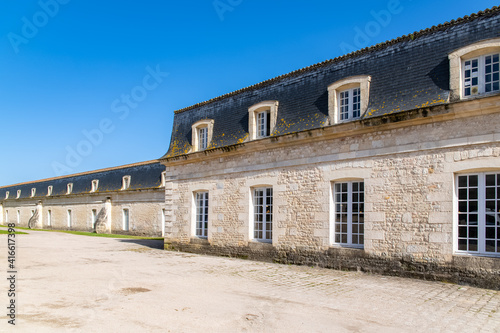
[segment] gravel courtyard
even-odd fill
[[[161,241],[153,241],[89,237],[52,232],[28,231],[30,235],[16,235],[16,262],[18,271],[16,283],[16,326],[8,325],[6,316],[8,281],[4,280],[0,332],[462,332],[500,332],[500,292],[457,285],[299,266],[291,266],[228,258],[213,257],[164,251]],[[8,272],[6,235],[2,235],[0,257],[6,276]]]

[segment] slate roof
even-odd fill
[[[36,194],[34,198],[42,198],[47,196],[48,192],[48,186],[53,186],[52,196],[61,195],[65,195],[67,191],[67,183],[73,183],[73,189],[72,194],[79,194],[90,193],[91,189],[92,180],[99,179],[99,184],[97,193],[103,193],[120,190],[122,186],[122,178],[127,175],[131,175],[130,190],[158,188],[161,184],[161,174],[166,168],[157,161],[144,162],[117,167],[66,176],[0,187],[0,201],[5,200],[6,192],[9,191],[9,199],[16,199],[17,194],[17,190],[21,190],[21,194],[20,198],[31,198],[31,188],[36,188]]]
[[[345,78],[356,75],[371,75],[370,99],[367,112],[361,118],[377,117],[387,114],[396,113],[429,106],[449,103],[449,67],[448,54],[455,50],[472,43],[500,36],[500,26],[499,21],[500,7],[493,8],[407,35],[330,60],[319,63],[189,107],[175,111],[172,135],[169,149],[163,158],[173,157],[187,154],[191,147],[191,125],[202,119],[214,119],[213,139],[208,149],[229,146],[243,142],[248,135],[248,107],[266,100],[278,100],[279,104],[276,127],[273,135],[276,136],[321,127],[328,125],[328,85]]]

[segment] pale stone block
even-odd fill
[[[365,230],[365,239],[377,240],[381,240],[385,239],[385,232],[381,230],[373,230],[369,231]]]
[[[365,215],[365,219],[366,221],[377,222],[382,222],[386,220],[385,212],[366,212]]]
[[[449,243],[448,234],[443,232],[440,233],[436,232],[432,232],[430,233],[429,234],[429,242],[434,243]]]
[[[412,213],[408,212],[407,212],[402,215],[402,222],[405,223],[412,223]]]
[[[402,232],[401,235],[401,241],[406,242],[412,241],[413,237],[413,233],[411,232]]]
[[[453,216],[451,212],[429,212],[429,217],[428,222],[431,223],[444,223],[444,224],[448,223],[452,223],[452,220]]]

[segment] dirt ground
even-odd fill
[[[16,235],[16,326],[9,325],[7,314],[9,281],[4,280],[0,300],[4,310],[0,318],[0,332],[462,332],[500,332],[500,293],[496,291],[448,284],[307,267],[275,264],[163,251],[161,241],[152,241],[90,237],[51,232],[29,231],[29,235]],[[7,236],[1,235],[0,256],[2,269],[7,275]]]

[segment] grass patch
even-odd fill
[[[28,230],[37,231],[56,232],[79,235],[95,237],[116,238],[130,239],[134,239],[157,240],[163,240],[163,237],[153,237],[137,236],[131,235],[109,234],[100,234],[92,232],[77,231],[65,230],[41,229],[32,229],[20,227],[15,227],[14,230]],[[8,227],[4,225],[0,225],[0,227]],[[0,230],[0,233],[4,233],[3,230]],[[22,233],[25,234],[27,233]]]
[[[6,230],[0,230],[0,234],[8,234],[10,233]],[[21,232],[16,232],[18,231],[14,232],[14,234],[27,234],[29,233]]]

